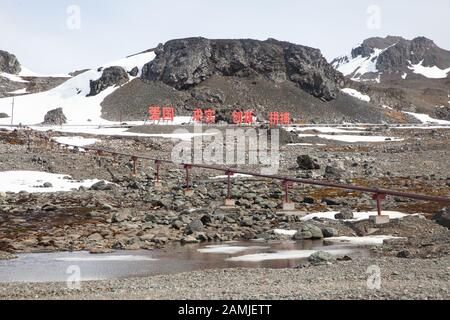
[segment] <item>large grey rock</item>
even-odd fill
[[[349,220],[354,218],[354,216],[352,210],[348,208],[343,208],[339,213],[335,214],[335,218],[339,220]]]
[[[446,207],[433,216],[432,220],[441,225],[450,229],[450,207]]]
[[[248,39],[234,40],[211,40],[203,38],[188,38],[169,41],[162,47],[155,51],[157,57],[143,67],[142,80],[160,81],[179,90],[184,90],[194,87],[214,75],[248,77],[259,75],[276,82],[292,81],[302,89],[315,97],[328,101],[336,98],[340,87],[344,84],[343,75],[335,71],[322,55],[320,50],[272,39],[261,41]]]
[[[297,232],[293,237],[294,240],[315,239],[323,239],[324,237],[322,230],[318,227],[312,224],[306,224],[299,230]]]
[[[320,169],[320,165],[317,162],[317,161],[312,158],[308,155],[301,155],[297,157],[297,160],[298,168],[302,170],[315,170]]]
[[[330,253],[322,251],[319,251],[314,253],[307,259],[313,264],[322,264],[333,260],[334,259],[332,255]]]
[[[11,74],[17,74],[21,71],[21,67],[19,62],[15,55],[11,54],[8,52],[0,50],[0,72],[3,72]]]
[[[43,124],[48,125],[58,125],[65,124],[67,120],[66,116],[64,115],[63,110],[62,108],[57,108],[47,112],[44,118]]]
[[[125,69],[121,67],[116,66],[112,66],[104,69],[101,77],[97,80],[90,80],[90,93],[86,96],[94,96],[98,94],[109,87],[114,86],[119,86],[129,81],[129,77]]]
[[[186,233],[189,234],[191,234],[195,232],[202,231],[204,227],[204,226],[201,220],[195,220],[188,224],[188,225],[186,229]]]

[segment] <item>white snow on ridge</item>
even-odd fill
[[[21,83],[27,83],[30,81],[23,80],[20,76],[7,73],[3,72],[0,72],[0,76],[6,78],[11,81]]]
[[[42,122],[46,113],[53,109],[61,107],[68,120],[68,125],[99,124],[109,124],[110,122],[101,118],[101,107],[100,105],[104,98],[120,87],[110,87],[97,95],[92,97],[85,97],[90,91],[90,81],[99,79],[104,71],[96,69],[92,69],[68,80],[59,86],[48,91],[39,93],[16,97],[15,100],[14,123],[31,124],[37,124]],[[153,52],[141,54],[106,64],[103,68],[114,66],[120,66],[129,72],[132,68],[137,67],[141,70],[144,64],[149,62],[156,56]],[[10,113],[12,98],[2,98],[0,101],[0,112]],[[9,124],[11,119],[0,119],[0,124]]]
[[[374,52],[368,57],[362,57],[362,55],[353,58],[351,54],[341,57],[340,59],[346,59],[349,61],[340,63],[336,61],[333,65],[334,68],[344,74],[344,76],[352,76],[352,80],[357,81],[366,81],[366,79],[360,78],[364,75],[368,73],[377,73],[379,72],[376,66],[378,61],[379,56],[385,51],[391,47],[391,46],[384,49],[374,48]],[[379,76],[378,78],[372,81],[380,82]]]
[[[26,94],[27,92],[27,88],[21,88],[23,89],[19,89],[17,90],[12,92],[8,92],[8,94]]]
[[[371,100],[371,98],[367,95],[365,95],[358,91],[354,89],[350,88],[345,88],[341,90],[341,91],[356,98],[366,102],[370,102]]]
[[[57,77],[66,78],[70,78],[71,76],[67,74],[52,74],[48,75],[36,73],[25,67],[21,66],[21,70],[18,75],[22,77],[44,77],[48,78]]]
[[[415,117],[416,118],[423,123],[436,124],[450,124],[450,121],[442,120],[433,118],[426,114],[415,113],[411,112],[403,112],[405,113]]]
[[[73,180],[67,175],[47,173],[48,172],[32,171],[6,171],[4,172],[0,172],[0,192],[12,192],[17,193],[22,191],[26,191],[32,193],[44,193],[70,191],[77,189],[82,186],[88,188],[101,180],[96,179],[79,181]],[[44,189],[43,184],[47,182],[51,183],[53,187],[45,188]]]
[[[420,74],[428,78],[435,79],[439,79],[446,78],[449,72],[450,72],[450,68],[445,69],[441,69],[436,66],[428,67],[423,66],[423,59],[421,62],[415,65],[411,64],[411,61],[408,62],[412,65],[408,67],[408,68],[417,74]]]

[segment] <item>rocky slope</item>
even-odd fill
[[[29,71],[23,68],[16,56],[8,52],[0,50],[0,98],[8,97],[30,93],[36,93],[46,91],[51,89],[66,81],[70,77],[54,76],[40,76]]]
[[[450,52],[439,47],[431,40],[424,37],[418,37],[412,40],[407,40],[401,37],[389,36],[385,38],[370,38],[351,50],[350,54],[336,58],[331,63],[336,69],[344,74],[347,79],[346,86],[351,87],[371,97],[371,102],[380,107],[385,106],[398,110],[428,114],[439,119],[450,120]]]
[[[202,38],[175,39],[157,47],[155,59],[143,66],[141,77],[130,82],[114,92],[103,101],[103,117],[109,120],[117,120],[120,112],[126,108],[127,112],[126,120],[145,119],[148,104],[173,105],[179,115],[190,115],[194,108],[214,108],[219,113],[228,113],[232,110],[253,110],[260,119],[267,118],[269,111],[288,111],[294,117],[307,122],[339,122],[343,121],[364,122],[392,121],[376,108],[367,103],[344,94],[340,90],[344,84],[344,79],[341,73],[335,71],[321,54],[320,50],[272,39],[261,41],[248,39],[232,40],[213,40]]]

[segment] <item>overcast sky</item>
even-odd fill
[[[170,39],[197,36],[213,38],[251,38],[265,40],[269,37],[320,48],[327,59],[343,54],[366,38],[374,36],[399,35],[408,38],[423,36],[431,38],[441,47],[450,50],[450,0],[442,0],[301,0],[128,0],[0,0],[0,49],[16,54],[23,65],[34,71],[44,73],[59,73],[97,66],[155,46]]]

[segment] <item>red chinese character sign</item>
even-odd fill
[[[174,121],[174,108],[170,107],[164,107],[162,111],[162,117],[163,121],[167,121],[172,122]]]
[[[215,110],[211,109],[204,110],[200,109],[195,109],[193,112],[192,118],[195,123],[201,123],[214,124],[216,121]]]
[[[290,123],[290,113],[286,112],[280,112],[282,113],[276,112],[270,112],[269,115],[269,123],[270,127],[275,127],[279,125],[289,125]]]
[[[161,108],[158,106],[150,106],[149,109],[148,114],[149,112],[149,120],[155,122],[159,122],[161,119]]]

